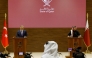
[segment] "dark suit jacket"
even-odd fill
[[[80,35],[79,31],[75,30],[73,30],[73,37],[78,37]],[[71,30],[68,34],[69,37],[71,34]]]
[[[22,35],[20,30],[18,30],[17,33],[16,37],[17,36],[18,37],[22,37],[26,36],[27,38],[27,31],[25,30],[23,30],[23,34]]]

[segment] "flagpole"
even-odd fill
[[[8,54],[8,52],[5,46],[5,50],[4,53],[7,54]],[[7,14],[5,12],[5,21],[6,19]]]
[[[87,49],[85,53],[91,53],[88,48],[90,47],[87,47]]]
[[[88,19],[88,12],[87,14],[87,21]]]
[[[5,12],[5,19],[6,21],[6,16],[7,16]]]
[[[91,53],[88,48],[90,47],[86,46],[87,50],[86,49],[85,53]],[[87,14],[87,21],[88,19],[88,12]]]
[[[4,53],[7,54],[8,54],[8,52],[6,48],[5,49]]]

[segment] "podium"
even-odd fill
[[[14,58],[24,58],[24,55],[23,55],[26,51],[26,39],[28,38],[13,38],[14,51]]]
[[[81,37],[82,38],[74,37],[70,38],[69,36],[68,41],[68,49],[72,49],[74,49],[78,47],[82,47],[82,42],[83,38]],[[73,51],[71,50],[70,53],[70,54],[69,58],[72,58],[72,55]]]

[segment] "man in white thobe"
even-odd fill
[[[57,49],[58,51],[58,44],[54,41],[50,41],[46,42],[46,44],[44,46],[44,52],[41,58],[59,58],[59,55]]]

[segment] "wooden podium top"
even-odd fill
[[[77,38],[79,37],[66,37],[69,39],[83,39],[83,37]]]
[[[28,38],[20,37],[13,37],[13,39],[26,39]]]

